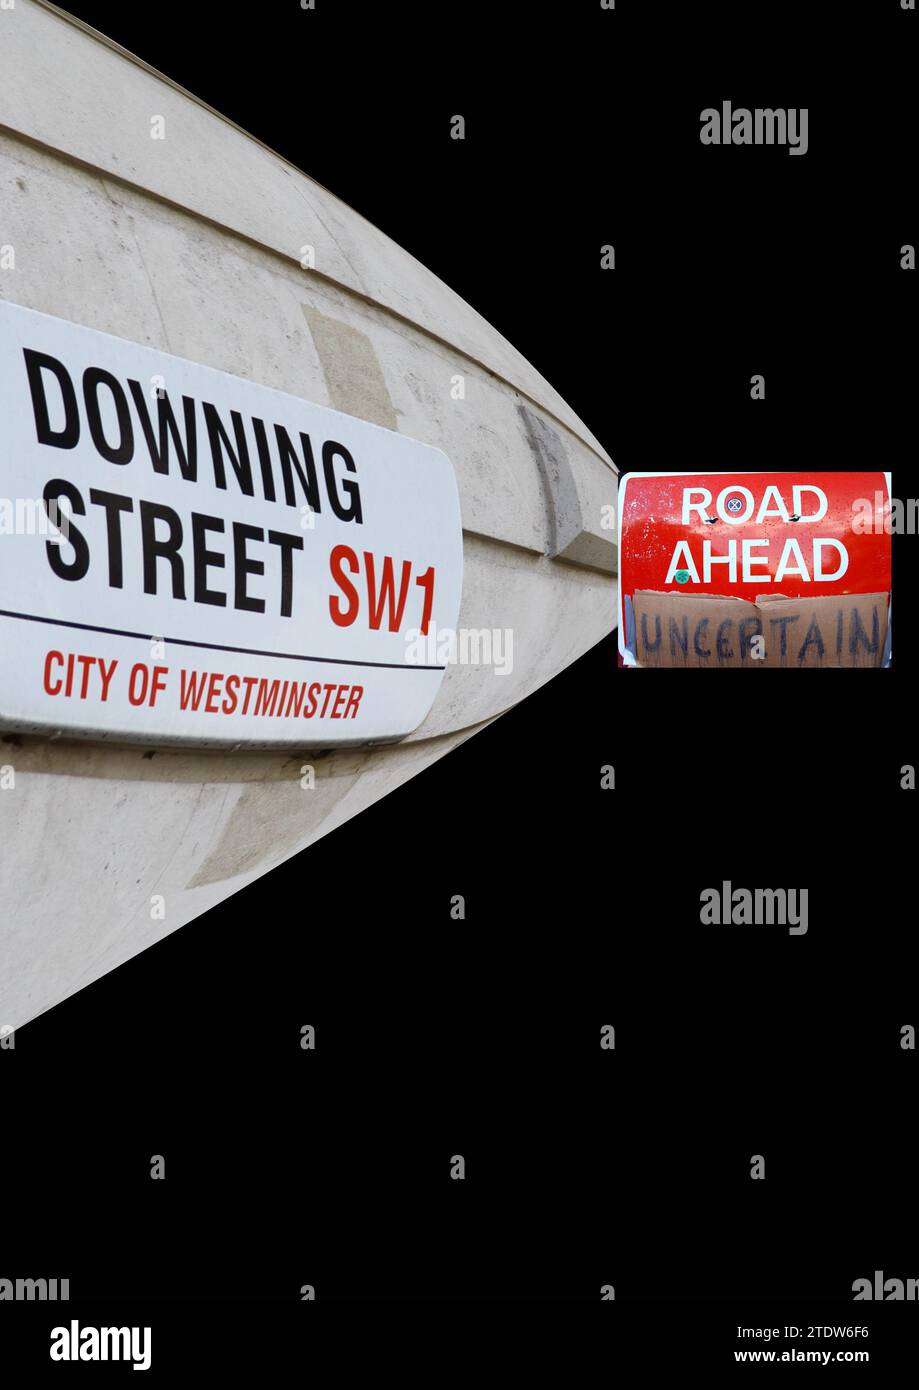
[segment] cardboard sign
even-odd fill
[[[462,584],[462,536],[457,486],[450,462],[441,451],[378,426],[177,357],[13,305],[0,305],[0,727],[173,743],[272,747],[360,743],[404,737],[424,719],[439,687],[445,667],[425,651],[424,633],[456,627]]]
[[[753,601],[705,595],[685,598],[667,593],[639,591],[633,597],[637,659],[640,666],[699,667],[830,667],[881,666],[887,634],[888,593],[831,598],[791,599],[778,595],[760,595]]]
[[[621,481],[619,500],[620,602],[619,645],[624,664],[665,666],[846,666],[883,665],[888,631],[891,564],[889,473],[738,473],[631,474]],[[698,644],[692,638],[702,622]]]

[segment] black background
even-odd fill
[[[720,1363],[732,1359],[734,1325],[876,1320],[875,1359],[916,1316],[912,1305],[848,1304],[858,1276],[919,1277],[915,1190],[915,1054],[899,1049],[900,1026],[918,1022],[911,867],[912,799],[899,788],[900,765],[915,761],[913,537],[895,539],[893,669],[883,672],[641,677],[617,670],[613,637],[455,752],[307,851],[23,1029],[4,1082],[4,1265],[70,1272],[74,1299],[123,1300],[288,1300],[300,1321],[299,1286],[314,1283],[318,1300],[598,1300],[602,1283],[615,1284],[617,1304],[603,1305],[611,1348],[637,1326],[683,1328],[655,1354],[688,1356],[708,1329]],[[914,495],[917,277],[900,271],[900,245],[916,241],[917,24],[894,0],[849,6],[755,3],[482,4],[263,3],[254,9],[161,1],[154,7],[65,5],[252,132],[351,204],[450,284],[518,347],[577,411],[621,469],[893,468],[895,495]],[[698,893],[726,878],[738,885],[807,886],[809,934],[701,928]],[[808,107],[810,151],[702,147],[698,113],[719,104]],[[150,1154],[167,1155],[167,1181],[149,1181]],[[467,1181],[448,1179],[452,1153],[466,1155]],[[749,1180],[751,1154],[766,1155],[766,1182]],[[303,1023],[317,1027],[317,1052],[299,1050]],[[766,401],[750,402],[752,373],[766,375]],[[600,271],[600,246],[616,245],[616,271]],[[466,896],[466,922],[449,920],[452,894]],[[616,1052],[599,1050],[602,1024],[616,1026]],[[448,138],[453,114],[466,116],[465,142]],[[616,766],[616,791],[600,790],[602,765]]]

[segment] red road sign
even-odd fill
[[[883,472],[796,472],[677,473],[629,474],[622,480],[619,493],[620,649],[629,664],[626,641],[628,601],[638,589],[687,596],[721,595],[753,601],[758,595],[781,594],[788,598],[823,598],[891,591],[891,560],[889,475]]]

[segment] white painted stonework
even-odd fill
[[[459,628],[513,633],[513,669],[473,663],[449,664],[428,715],[404,741],[386,746],[255,753],[118,745],[6,732],[0,756],[14,783],[0,792],[0,1025],[19,1026],[203,912],[384,796],[540,686],[610,632],[616,621],[615,469],[605,451],[548,383],[462,299],[353,210],[228,121],[124,51],[39,0],[21,0],[0,18],[0,244],[14,248],[14,268],[0,269],[0,298],[341,412],[443,451],[455,470],[464,536]],[[166,140],[149,138],[153,114],[165,118]],[[153,897],[165,899],[165,918],[150,917]],[[306,765],[314,767],[313,789],[302,786]]]

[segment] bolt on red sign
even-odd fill
[[[883,665],[887,641],[891,570],[889,473],[866,472],[659,473],[626,475],[619,492],[620,650],[626,665],[818,665]]]

